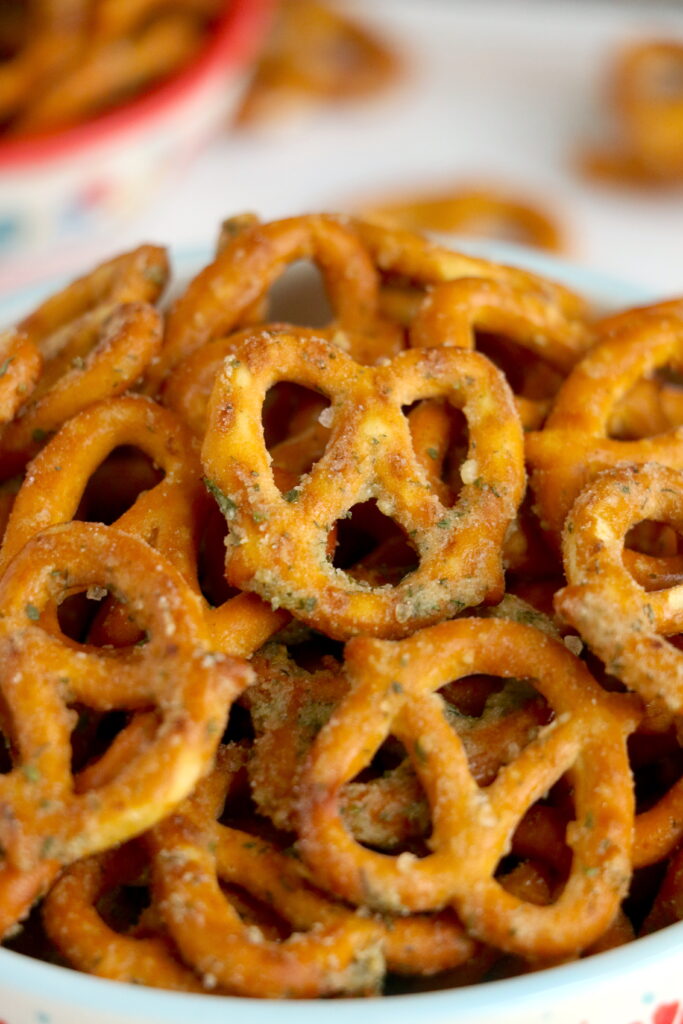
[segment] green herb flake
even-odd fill
[[[40,618],[40,612],[38,608],[34,605],[29,603],[25,607],[25,612],[28,618],[33,621],[38,621]]]
[[[7,372],[10,365],[13,361],[14,357],[8,357],[0,366],[0,377],[3,377]]]
[[[40,771],[36,765],[30,763],[22,766],[22,772],[26,779],[31,782],[38,782],[41,777]]]
[[[427,454],[432,460],[436,461],[439,457],[439,453],[437,448],[432,447],[426,449]]]
[[[214,497],[222,513],[226,519],[233,519],[237,511],[237,505],[231,498],[224,494],[216,484],[208,478],[204,478],[204,484],[209,493]]]
[[[49,436],[49,432],[41,428],[35,428],[32,433],[32,438],[35,443],[40,443],[46,440]]]
[[[300,490],[296,487],[283,494],[283,499],[289,503],[294,503],[299,499],[300,495]]]

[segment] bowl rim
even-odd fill
[[[5,994],[4,1007],[8,1012],[7,995],[13,991],[38,998],[48,1008],[51,1001],[104,1016],[117,1014],[155,1024],[187,1024],[187,1020],[201,1020],[203,1024],[223,1024],[231,1012],[244,1024],[317,1024],[322,1012],[331,1023],[350,1024],[349,1014],[358,1013],[366,1024],[385,1024],[387,1011],[395,1017],[395,1024],[412,1024],[418,1019],[429,1020],[429,1024],[452,1024],[456,1018],[471,1024],[483,1024],[507,1019],[507,1013],[546,1009],[585,991],[587,1008],[593,1001],[597,989],[618,979],[648,993],[647,968],[660,962],[669,966],[683,955],[683,920],[654,933],[593,956],[516,977],[453,988],[355,999],[263,999],[205,993],[193,994],[151,988],[91,976],[0,947],[0,994]],[[515,244],[440,235],[438,241],[461,251],[543,274],[579,291],[591,301],[602,301],[609,307],[658,301],[651,290],[611,275]],[[192,276],[213,257],[207,246],[171,248],[174,277]],[[46,287],[56,287],[60,280],[52,276],[48,281],[27,286],[14,296],[0,296],[0,317],[4,306],[39,297]]]
[[[91,146],[114,139],[119,135],[142,127],[173,109],[177,103],[215,78],[220,79],[228,71],[245,66],[255,53],[268,28],[275,5],[275,0],[228,0],[225,10],[208,36],[208,41],[188,64],[170,78],[151,88],[129,102],[65,129],[52,130],[0,142],[0,170],[12,170],[70,157]]]

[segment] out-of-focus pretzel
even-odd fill
[[[506,194],[502,190],[461,187],[455,189],[419,193],[365,208],[358,214],[364,219],[388,228],[398,228],[413,231],[452,232],[467,236],[484,237],[508,240],[552,251],[562,251],[566,246],[561,227],[555,218],[535,204]]]
[[[610,73],[609,88],[612,112],[616,122],[616,141],[611,150],[588,152],[582,158],[583,169],[593,177],[651,185],[663,185],[681,180],[683,176],[683,44],[673,39],[648,39],[627,46],[617,54]]]
[[[249,126],[280,117],[291,109],[298,110],[311,104],[336,103],[366,97],[385,87],[395,79],[399,65],[398,58],[386,44],[368,29],[327,4],[312,0],[282,0],[276,22],[237,116],[238,123]]]
[[[391,229],[362,220],[353,220],[354,228],[368,250],[378,270],[385,275],[394,275],[421,288],[462,278],[480,278],[528,288],[535,294],[539,294],[556,303],[564,315],[569,318],[583,317],[587,305],[579,295],[561,284],[521,268],[507,266],[450,250],[412,232],[401,229]]]
[[[18,325],[18,329],[39,351],[43,359],[42,372],[34,389],[15,420],[7,425],[0,435],[0,469],[5,476],[18,472],[40,448],[46,437],[69,418],[100,399],[120,394],[137,381],[161,346],[161,319],[150,304],[158,298],[167,278],[168,268],[165,250],[150,246],[143,247],[103,264],[47,300]]]
[[[240,325],[243,314],[268,293],[271,286],[290,264],[298,260],[312,259],[321,271],[335,318],[325,334],[361,361],[374,362],[381,357],[393,355],[402,345],[401,331],[380,316],[378,305],[379,277],[367,252],[353,229],[341,219],[324,215],[310,215],[263,224],[255,224],[240,231],[220,252],[216,259],[198,274],[169,311],[162,359],[149,373],[150,386],[158,385],[166,374],[201,346],[227,334]]]
[[[3,652],[1,685],[14,767],[0,779],[3,805],[8,809],[0,824],[1,839],[9,865],[28,871],[44,858],[64,863],[111,846],[149,827],[182,800],[209,766],[233,699],[252,678],[246,663],[212,653],[199,601],[167,561],[142,541],[109,527],[73,522],[36,535],[11,562],[0,582],[3,617],[0,621],[0,642]],[[70,735],[76,715],[68,708],[74,702],[95,708],[158,709],[161,720],[151,742],[143,743],[115,777],[98,788],[96,800],[90,792],[76,793],[72,774]],[[42,614],[69,593],[114,591],[149,637],[146,645],[114,650],[81,646],[41,627]]]
[[[214,389],[202,455],[206,475],[222,495],[230,530],[225,563],[230,581],[288,609],[308,623],[339,639],[361,632],[385,636],[401,636],[420,626],[501,594],[501,543],[521,499],[524,485],[519,422],[502,375],[478,353],[443,348],[403,352],[385,367],[361,367],[327,341],[281,334],[264,343],[260,336],[246,341],[233,358],[227,361]],[[324,455],[294,489],[282,496],[274,482],[261,428],[261,410],[267,390],[279,380],[289,380],[328,395],[332,402],[331,437]],[[371,587],[334,568],[326,555],[328,534],[355,504],[376,498],[380,509],[402,526],[420,556],[420,566],[394,588]],[[469,430],[468,457],[461,468],[463,487],[455,507],[443,506],[413,453],[408,423],[400,408],[420,399],[442,397],[465,413]]]
[[[153,830],[148,843],[153,853],[153,884],[155,900],[181,955],[207,983],[207,978],[233,994],[278,997],[370,993],[376,989],[385,967],[380,949],[381,929],[370,919],[331,903],[307,884],[296,862],[259,837],[215,822],[221,811],[231,767],[230,751],[219,752],[216,770],[181,809]],[[297,930],[284,942],[268,941],[257,927],[245,925],[222,891],[219,882],[240,886],[271,906]]]
[[[398,643],[357,638],[347,644],[346,667],[353,689],[317,736],[300,787],[299,846],[317,882],[352,902],[403,912],[454,904],[469,933],[501,949],[533,958],[567,956],[596,940],[611,921],[629,884],[634,803],[625,740],[635,723],[634,711],[622,698],[603,692],[583,666],[564,646],[532,628],[505,621],[464,619],[426,629]],[[443,703],[435,693],[443,684],[475,672],[530,678],[552,707],[555,717],[484,790],[471,777],[462,743],[443,715]],[[427,857],[381,855],[359,845],[343,825],[338,804],[341,786],[361,771],[390,732],[406,747],[431,807],[433,824]],[[574,786],[574,820],[567,829],[567,840],[573,854],[570,873],[561,893],[550,906],[535,907],[505,892],[493,876],[523,815],[566,772]]]
[[[143,849],[139,843],[132,842],[106,853],[84,859],[66,869],[49,893],[42,906],[42,916],[48,936],[73,966],[97,976],[126,982],[182,991],[199,992],[204,990],[199,979],[174,955],[172,943],[162,935],[121,934],[105,922],[97,909],[98,902],[114,888],[138,881],[146,866]]]
[[[683,445],[677,429],[637,440],[617,440],[608,436],[608,425],[614,408],[642,377],[665,365],[683,369],[683,306],[679,300],[633,310],[607,320],[597,327],[597,343],[575,367],[560,389],[543,430],[526,434],[526,450],[531,469],[531,481],[544,527],[557,545],[565,518],[578,494],[600,471],[621,462],[636,464],[651,462],[677,467],[683,466]]]
[[[13,419],[18,410],[32,392],[42,370],[42,358],[36,345],[20,330],[7,330],[0,335],[0,425],[4,425]]]

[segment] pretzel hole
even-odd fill
[[[105,586],[93,586],[86,590],[69,595],[57,605],[57,622],[60,630],[65,637],[79,644],[98,647],[127,647],[133,645],[142,645],[146,642],[147,634],[130,615],[123,604]],[[110,616],[115,609],[116,620],[112,623]]]
[[[683,366],[671,363],[660,367],[650,374],[637,381],[615,405],[609,417],[607,437],[618,440],[638,440],[664,433],[683,423]]]
[[[322,327],[330,323],[334,314],[328,296],[323,276],[317,266],[311,261],[302,260],[291,263],[274,283],[268,295],[268,319],[273,322],[312,327]]]
[[[447,402],[439,400],[417,401],[401,409],[407,418],[414,454],[442,504],[446,507],[452,507],[457,501],[462,485],[460,470],[467,457],[469,446],[468,424],[464,413]]]
[[[431,830],[431,817],[429,803],[423,787],[405,746],[393,736],[389,736],[377,751],[369,765],[343,787],[340,794],[340,810],[346,826],[353,834],[357,842],[366,848],[399,855],[404,851],[419,857],[426,856],[429,852],[426,842]],[[420,745],[417,740],[413,747],[415,755],[419,760]]]
[[[683,582],[683,538],[670,524],[649,520],[645,520],[636,524],[627,532],[624,542],[624,552],[629,551],[644,555],[651,559],[662,560],[658,563],[649,562],[644,566],[638,566],[638,582],[649,592],[667,589]]]
[[[465,677],[438,690],[445,703],[445,712],[448,720],[463,744],[471,773],[480,786],[488,786],[495,780],[501,767],[513,761],[526,746],[535,739],[541,727],[552,719],[553,713],[547,703],[534,687],[532,680],[475,675]]]
[[[476,349],[488,358],[505,376],[514,394],[531,400],[544,400],[554,396],[563,380],[562,375],[534,353],[520,344],[503,336],[484,332],[476,332]]]
[[[219,879],[219,886],[223,894],[239,917],[243,925],[250,930],[250,934],[258,941],[260,937],[269,942],[281,942],[289,938],[293,932],[292,926],[271,907],[251,894],[247,889],[238,885],[226,883]],[[254,844],[259,841],[254,838]]]
[[[265,397],[262,413],[262,423],[266,446],[271,455],[274,480],[279,489],[286,494],[294,488],[300,477],[308,473],[323,454],[329,437],[329,399],[319,392],[288,381],[282,381],[270,388]]]
[[[71,764],[72,772],[75,776],[87,767],[96,763],[105,753],[115,739],[128,723],[129,717],[127,712],[120,710],[105,712],[99,712],[80,704],[69,704],[76,715],[76,722],[71,734]],[[76,780],[76,790],[80,788]]]
[[[91,476],[83,493],[75,518],[80,520],[111,525],[133,506],[140,495],[158,485],[166,474],[143,451],[133,446],[119,446],[112,451]]]
[[[419,556],[406,531],[397,523],[380,510],[374,498],[352,507],[346,517],[336,523],[336,545],[331,560],[334,568],[347,572],[352,578],[365,581],[374,586],[389,584],[396,585],[419,565]]]
[[[640,813],[649,809],[675,785],[683,776],[683,751],[676,726],[672,725],[664,731],[649,732],[641,729],[632,734],[628,740],[629,761],[633,770],[635,784],[636,812]]]
[[[230,586],[225,577],[224,567],[225,559],[225,540],[228,534],[227,521],[213,498],[209,506],[198,548],[198,579],[201,591],[210,606],[217,607],[237,594],[238,590]]]

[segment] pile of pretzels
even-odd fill
[[[347,996],[469,984],[561,963],[624,943],[683,917],[683,657],[676,635],[683,631],[683,300],[605,315],[571,290],[536,274],[450,251],[410,232],[323,213],[264,223],[247,214],[224,222],[214,259],[168,303],[166,251],[150,244],[111,260],[48,299],[0,338],[0,725],[6,744],[0,777],[0,929],[11,948],[112,979],[186,991],[270,998]],[[329,308],[325,325],[270,313],[271,288],[301,260],[317,267]]]

